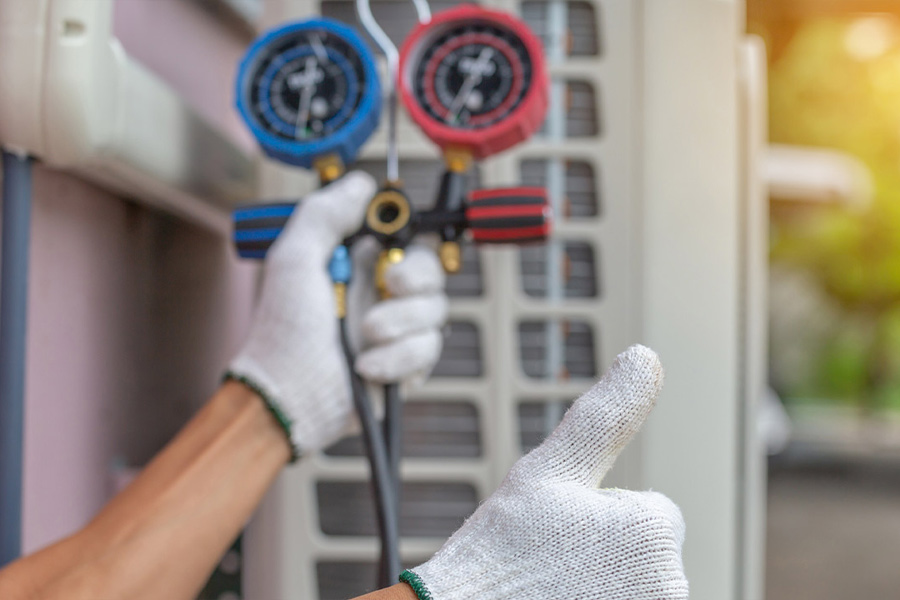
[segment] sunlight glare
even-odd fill
[[[848,28],[844,40],[845,47],[848,53],[855,58],[862,61],[870,60],[880,57],[893,46],[897,38],[897,29],[892,18],[885,16],[869,16],[855,20]]]

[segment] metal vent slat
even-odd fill
[[[597,95],[593,86],[589,82],[574,80],[564,82],[565,86],[565,138],[576,138],[591,137],[599,135],[601,131],[599,111],[597,105]],[[546,138],[549,121],[545,120],[537,135]]]
[[[586,137],[598,135],[601,130],[600,121],[597,110],[597,102],[595,90],[590,83],[582,81],[572,81],[567,83],[567,93],[568,103],[566,117],[566,137]]]
[[[406,482],[402,485],[400,520],[400,535],[414,537],[448,537],[477,506],[478,501],[476,489],[472,485],[444,482]],[[323,534],[335,536],[373,536],[377,534],[370,482],[347,482],[321,481],[316,485],[320,526]]]
[[[417,18],[415,10],[410,4],[389,0],[372,0],[370,4],[374,18],[382,27],[391,40],[399,47],[407,35],[417,23]],[[336,19],[352,26],[364,35],[369,42],[370,48],[379,54],[383,54],[378,45],[365,32],[359,22],[356,11],[355,4],[352,0],[323,0],[321,4],[321,14],[326,17]],[[433,0],[429,2],[433,14],[460,4],[460,2],[444,0]]]
[[[354,562],[321,561],[316,564],[316,573],[318,585],[319,600],[345,600],[363,595],[376,590],[377,564],[373,562],[354,561]]]
[[[448,275],[446,290],[449,297],[474,297],[481,296],[484,292],[483,280],[481,264],[481,252],[473,243],[462,243],[461,266],[459,272]]]
[[[568,24],[571,37],[570,42],[570,55],[579,57],[586,56],[596,56],[602,54],[602,39],[597,33],[597,22],[596,11],[600,7],[595,8],[591,3],[582,1],[568,2]]]
[[[596,216],[599,212],[599,198],[595,182],[595,172],[590,163],[579,161],[566,161],[564,166],[565,188],[565,196],[563,200],[561,213],[557,217],[571,218],[576,219]],[[548,161],[544,159],[527,159],[520,162],[520,175],[523,185],[542,187],[547,186],[547,177]]]
[[[563,264],[553,265],[554,269],[559,269],[563,272],[564,288],[564,298],[588,298],[598,296],[598,290],[593,247],[587,242],[567,242],[563,244],[564,251]],[[520,249],[520,270],[524,293],[533,297],[546,297],[548,293],[547,261],[548,255],[546,247],[540,246],[531,246]]]
[[[432,372],[432,376],[443,377],[479,377],[482,373],[481,343],[478,330],[475,324],[469,322],[451,321],[445,329],[445,334],[442,353],[439,361]]]
[[[402,424],[403,436],[402,453],[405,458],[475,458],[481,456],[481,438],[477,408],[469,402],[419,402],[412,400],[404,402]],[[342,440],[325,451],[327,455],[334,456],[363,456],[363,447],[360,435]]]
[[[565,46],[569,56],[594,56],[599,54],[600,42],[596,27],[596,19],[594,6],[588,2],[576,1],[567,3],[567,30],[564,34],[566,38],[560,42]],[[545,48],[549,47],[553,42],[548,20],[549,4],[546,0],[532,1],[522,2],[522,18],[540,38]]]
[[[597,376],[594,335],[589,324],[579,321],[567,321],[553,323],[558,326],[562,344],[563,359],[562,368],[557,372],[550,372],[548,364],[548,341],[554,337],[550,321],[527,321],[519,324],[520,357],[522,369],[527,376],[536,378],[563,379],[581,377],[592,378]]]

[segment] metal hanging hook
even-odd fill
[[[387,178],[389,182],[397,182],[399,178],[399,154],[397,144],[397,107],[398,103],[397,84],[399,65],[399,50],[375,19],[370,7],[370,0],[356,0],[356,8],[362,26],[385,54],[387,62],[389,82],[387,87],[388,91],[388,127],[387,150]],[[428,0],[412,0],[420,23],[428,23],[431,19],[431,12]]]

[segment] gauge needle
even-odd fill
[[[310,43],[319,61],[323,63],[328,62],[328,57],[327,52],[320,38],[313,34],[310,38]]]
[[[448,111],[448,121],[455,121],[476,85],[481,82],[483,75],[486,71],[494,52],[493,48],[484,47],[475,62],[471,64],[469,71],[458,94],[454,99]]]
[[[306,125],[309,119],[311,102],[316,88],[316,69],[317,65],[314,57],[308,57],[305,63],[304,70],[301,74],[302,89],[301,90],[300,99],[295,127],[296,131],[295,137],[300,138],[306,137]]]

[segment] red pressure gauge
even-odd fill
[[[509,148],[527,139],[540,127],[548,106],[548,78],[540,42],[524,22],[510,15],[472,5],[464,5],[437,14],[429,23],[418,25],[405,40],[400,54],[399,85],[403,101],[411,117],[430,139],[443,149],[468,152],[476,159],[481,159]]]

